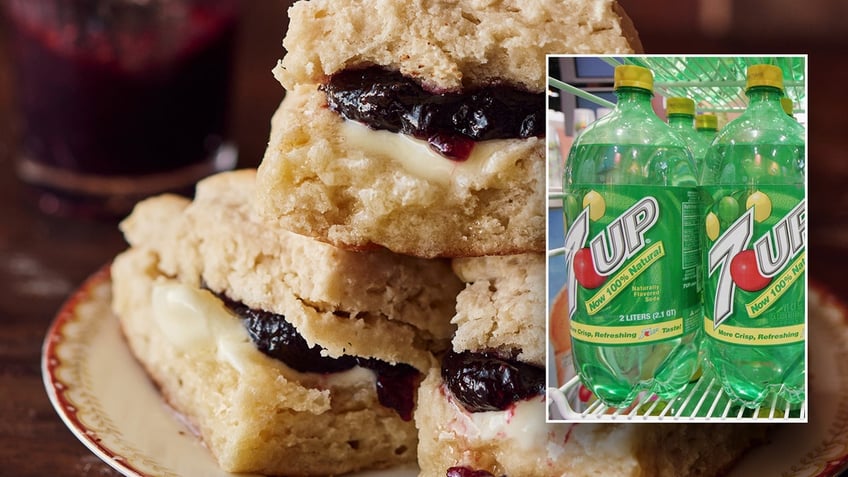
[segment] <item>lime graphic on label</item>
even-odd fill
[[[719,201],[718,208],[718,216],[724,223],[729,224],[735,221],[740,216],[739,203],[733,196],[725,196]]]

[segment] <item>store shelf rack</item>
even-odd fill
[[[806,113],[806,56],[790,56],[761,57],[745,56],[740,57],[718,56],[680,56],[662,57],[650,56],[600,57],[605,61],[614,66],[621,64],[633,64],[650,68],[654,75],[654,92],[664,97],[683,96],[696,99],[696,109],[697,113],[710,112],[741,112],[747,106],[747,98],[744,93],[747,68],[753,64],[774,64],[782,69],[784,76],[785,95],[793,101],[794,113]],[[581,96],[605,107],[610,107],[609,102],[549,76],[548,83],[551,87]]]
[[[651,393],[642,393],[635,401],[625,408],[617,408],[604,405],[600,400],[594,400],[589,403],[582,403],[578,400],[580,381],[576,375],[561,387],[548,389],[548,400],[551,407],[551,419],[556,421],[659,422],[778,422],[807,422],[807,407],[806,402],[793,406],[783,400],[775,398],[754,409],[739,405],[733,402],[726,396],[715,378],[706,377],[689,384],[681,395],[674,399],[666,401]]]

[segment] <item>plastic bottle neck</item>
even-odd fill
[[[693,116],[685,114],[668,114],[668,122],[669,126],[679,129],[689,129],[694,130],[693,124],[694,118]]]
[[[617,109],[623,111],[649,111],[653,112],[653,108],[651,104],[651,99],[653,95],[651,91],[642,88],[630,87],[621,87],[616,90],[617,102]]]
[[[782,106],[780,103],[780,99],[782,95],[780,89],[768,86],[756,86],[747,90],[746,94],[749,100],[749,107],[762,104],[773,103],[783,111]]]

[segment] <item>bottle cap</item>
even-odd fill
[[[680,114],[694,116],[695,110],[695,105],[693,100],[685,97],[669,97],[666,102],[667,114]]]
[[[712,114],[707,113],[698,115],[695,119],[695,123],[696,129],[708,129],[717,130],[717,117]]]
[[[768,86],[775,87],[783,91],[783,77],[782,70],[777,66],[765,64],[749,65],[747,72],[747,78],[746,91],[752,87],[761,86]]]
[[[634,65],[618,65],[614,71],[614,88],[617,89],[621,87],[635,87],[653,91],[653,74],[649,69]]]
[[[787,97],[783,96],[785,97],[781,97],[781,104],[783,108],[784,112],[786,112],[786,114],[791,116],[793,113],[793,103],[791,99]]]

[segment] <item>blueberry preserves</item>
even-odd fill
[[[451,159],[462,160],[467,158],[474,141],[536,137],[544,135],[544,94],[528,92],[508,85],[493,85],[458,93],[436,93],[428,91],[413,80],[399,73],[376,67],[363,69],[345,70],[333,75],[321,89],[327,94],[329,106],[345,118],[363,123],[374,129],[405,133],[429,142],[432,148]]]
[[[240,317],[251,339],[258,349],[265,354],[281,361],[291,368],[301,372],[328,373],[343,371],[353,368],[357,363],[353,357],[345,356],[334,358],[322,356],[320,346],[309,347],[306,341],[293,325],[286,320],[284,316],[261,310],[253,309],[241,303],[231,300],[223,295],[219,295],[229,309]]]
[[[286,320],[284,316],[266,311],[253,309],[244,304],[230,299],[222,294],[216,294],[232,312],[241,319],[252,341],[261,352],[284,363],[291,368],[301,372],[324,373],[324,374],[345,371],[357,366],[372,370],[376,375],[376,389],[379,402],[384,406],[396,411],[403,420],[410,421],[413,416],[415,391],[421,378],[420,374],[414,367],[401,363],[393,365],[380,360],[345,355],[337,358],[322,356],[320,346],[309,347],[306,341],[293,325]]]
[[[470,412],[479,412],[505,410],[514,402],[544,393],[545,388],[543,368],[520,362],[510,357],[504,357],[494,352],[473,353],[467,352],[457,353],[450,350],[443,359],[442,368],[442,378],[453,395]]]

